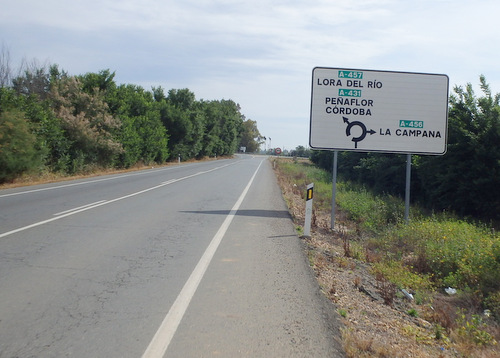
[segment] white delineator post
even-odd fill
[[[305,220],[304,229],[304,236],[309,237],[311,236],[310,232],[311,228],[311,224],[313,205],[313,193],[314,183],[312,183],[307,185],[306,200]]]

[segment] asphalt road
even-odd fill
[[[340,357],[339,334],[333,306],[320,294],[280,192],[269,161],[263,157],[240,156],[234,159],[173,166],[137,172],[0,191],[0,357],[295,357]]]

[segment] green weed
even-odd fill
[[[409,316],[414,317],[418,317],[418,311],[415,309],[413,308],[409,310],[408,309],[407,313]]]
[[[365,188],[361,186],[350,183],[338,183],[337,187],[336,202],[340,209],[347,213],[349,219],[355,221],[362,229],[372,233],[377,233],[385,231],[388,225],[392,225],[402,221],[404,212],[404,204],[401,199],[390,195],[382,196],[374,195]]]
[[[458,334],[463,337],[470,340],[479,345],[495,344],[497,343],[494,339],[489,333],[485,331],[486,325],[482,320],[481,316],[477,315],[472,315],[471,318],[467,318],[465,312],[462,310],[457,321],[458,325]]]
[[[432,273],[433,279],[443,285],[458,288],[469,288],[480,291],[485,295],[500,290],[500,242],[498,236],[485,228],[455,219],[439,220],[428,218],[412,222],[408,225],[397,225],[384,233],[377,244],[379,249],[389,253],[393,258],[401,258],[411,256],[411,263],[415,270],[421,273]]]
[[[424,292],[431,291],[435,288],[429,275],[418,274],[411,271],[409,267],[405,266],[399,261],[383,261],[372,264],[372,271],[375,276],[381,276],[393,283],[400,289],[411,289],[418,292]]]

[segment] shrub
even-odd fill
[[[405,266],[399,261],[386,261],[382,262],[374,263],[372,267],[372,271],[376,277],[381,276],[394,283],[400,289],[410,289],[418,292],[431,291],[433,288],[433,284],[429,275],[424,275],[411,272],[410,268]]]
[[[42,152],[38,151],[36,147],[36,138],[31,132],[27,121],[24,116],[24,113],[18,110],[8,110],[0,113],[0,182],[8,181],[13,179],[19,175],[25,172],[36,169],[42,164]]]
[[[458,327],[457,332],[459,336],[472,341],[476,344],[481,345],[496,344],[495,339],[484,329],[487,327],[480,315],[472,315],[469,319],[463,311],[461,311],[458,320],[457,319]]]
[[[399,225],[386,232],[377,244],[379,249],[392,253],[392,257],[401,258],[407,255],[413,255],[413,265],[416,270],[422,273],[432,273],[435,281],[441,281],[443,285],[458,288],[469,288],[479,290],[486,295],[500,288],[500,247],[498,235],[488,230],[484,227],[476,226],[463,221],[451,219],[441,220],[431,218],[413,222],[408,225]]]
[[[495,318],[499,321],[500,321],[500,291],[491,294],[485,301],[485,305],[491,312]]]
[[[387,230],[388,225],[393,225],[402,221],[404,210],[404,203],[400,198],[390,195],[374,195],[364,187],[347,182],[337,184],[336,202],[340,209],[346,212],[349,218],[359,224],[360,228],[371,233],[379,233]]]

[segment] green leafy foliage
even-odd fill
[[[205,129],[205,118],[203,113],[197,108],[194,93],[185,88],[181,90],[170,90],[167,98],[162,98],[158,103],[161,119],[170,136],[169,146],[169,150],[174,158],[180,157],[183,159],[188,159],[202,155],[203,141]]]
[[[0,112],[0,181],[8,181],[25,172],[37,169],[41,163],[40,153],[35,146],[36,138],[29,128],[29,124],[25,118],[24,113],[16,109],[13,109]]]
[[[442,157],[424,157],[420,158],[417,176],[419,180],[423,200],[433,203],[433,207],[440,209],[450,209],[462,215],[469,215],[489,219],[500,220],[500,193],[498,189],[500,182],[500,114],[499,95],[493,97],[484,77],[482,75],[480,80],[483,97],[477,98],[470,83],[465,88],[455,87],[455,93],[450,99],[449,122],[448,133],[449,137],[448,152]]]
[[[487,297],[485,301],[485,305],[491,312],[496,319],[500,322],[500,290],[496,292],[491,294]]]
[[[259,139],[261,136],[257,126],[257,122],[249,119],[247,120],[244,119],[242,125],[243,125],[240,143],[240,147],[245,147],[247,152],[251,153],[253,152],[257,152],[260,146]]]
[[[344,182],[337,185],[337,189],[336,202],[340,209],[345,211],[350,219],[358,223],[363,229],[374,233],[382,231],[386,229],[388,224],[394,224],[400,222],[402,219],[404,208],[403,202],[399,199],[390,195],[382,196],[375,195],[364,187],[360,185],[356,185],[349,182]]]
[[[383,252],[404,255],[414,254],[414,268],[422,273],[432,273],[434,279],[443,285],[463,289],[469,288],[480,291],[486,296],[493,292],[500,290],[500,237],[487,228],[470,224],[460,220],[431,218],[412,221],[409,225],[399,225],[387,231],[380,239],[378,245]]]
[[[243,144],[253,151],[258,149],[260,135],[255,121],[245,119],[238,104],[231,100],[209,101],[197,101],[193,92],[188,89],[170,90],[167,96],[161,86],[148,91],[139,86],[131,84],[116,85],[114,75],[109,69],[72,77],[54,65],[40,65],[34,61],[24,64],[17,77],[5,82],[0,89],[0,108],[3,124],[2,131],[3,157],[6,161],[2,168],[3,173],[0,181],[11,180],[34,167],[43,167],[51,171],[69,174],[87,171],[94,168],[129,167],[138,163],[151,164],[180,159],[187,160],[197,157],[231,155]]]
[[[101,92],[97,91],[93,94],[84,92],[81,81],[75,77],[68,77],[54,83],[50,92],[52,107],[57,118],[61,119],[61,126],[71,144],[67,154],[81,164],[73,168],[74,171],[82,170],[85,165],[93,164],[101,166],[108,166],[112,165],[116,157],[122,150],[122,146],[115,138],[115,134],[121,125],[120,121],[110,114]]]
[[[491,334],[485,330],[487,326],[483,321],[482,317],[475,314],[468,318],[463,310],[461,310],[457,321],[458,327],[458,334],[466,339],[470,340],[476,344],[481,345],[495,344],[497,343]]]
[[[410,267],[406,266],[400,261],[390,260],[376,263],[373,265],[372,270],[374,274],[385,278],[396,285],[400,289],[411,289],[417,292],[424,292],[432,290],[434,287],[429,275],[424,275],[413,272]]]

